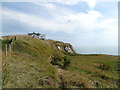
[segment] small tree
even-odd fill
[[[64,60],[62,68],[65,69],[69,66],[70,62],[69,58],[66,56],[64,56],[63,59]]]

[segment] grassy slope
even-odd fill
[[[19,38],[13,42],[11,55],[7,60],[6,66],[4,66],[3,77],[3,87],[8,87],[6,88],[12,87],[10,88],[17,87],[27,88],[32,87],[36,88],[45,87],[84,87],[88,88],[99,87],[105,87],[103,88],[112,87],[117,87],[116,81],[118,80],[116,69],[117,64],[116,64],[118,61],[117,56],[99,55],[80,55],[72,56],[68,55],[71,61],[71,63],[67,70],[62,70],[58,76],[58,70],[55,66],[51,65],[50,60],[51,60],[51,56],[55,53],[59,54],[60,56],[64,55],[62,52],[58,51],[52,43],[55,43],[55,41],[49,40],[41,40],[34,38],[23,36],[19,36]],[[109,66],[106,71],[100,68],[101,65],[105,65]],[[3,59],[5,59],[4,54],[4,48],[3,51]]]
[[[56,70],[55,69],[50,63],[50,62],[49,58],[51,54],[52,54],[54,50],[49,46],[41,41],[40,40],[29,37],[28,37],[24,39],[18,39],[15,41],[14,42],[12,48],[12,56],[7,63],[6,69],[4,73],[4,75],[8,75],[9,76],[5,76],[4,87],[41,87],[41,85],[39,85],[40,79],[44,77],[50,77],[51,80],[53,80],[53,84],[56,77],[56,73],[55,75]],[[45,87],[47,87],[46,85]]]
[[[112,87],[113,88],[117,87],[116,80],[117,82],[118,77],[118,73],[116,72],[117,68],[117,64],[118,58],[115,56],[101,55],[91,56],[87,55],[89,56],[83,55],[81,56],[75,56],[70,57],[71,59],[71,67],[70,65],[69,70],[72,72],[76,72],[78,75],[78,73],[85,78],[90,85],[90,86],[95,87],[102,87],[106,88],[104,87],[108,88]],[[104,65],[108,66],[105,70],[101,68],[100,69],[100,65]]]

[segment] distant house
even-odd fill
[[[41,36],[40,36],[42,40],[45,40],[46,38],[45,34],[41,34]]]
[[[28,35],[33,37],[34,38],[35,37],[40,39],[45,40],[46,38],[45,34],[43,34],[32,32],[34,33],[28,33]]]

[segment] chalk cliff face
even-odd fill
[[[67,43],[65,43],[58,41],[53,41],[49,42],[52,47],[60,51],[66,52],[69,53],[75,53],[75,52],[71,44]]]

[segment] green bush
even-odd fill
[[[67,69],[68,65],[69,67],[70,62],[69,58],[66,56],[64,56],[62,57],[56,54],[54,55],[53,55],[51,63],[54,65],[57,65],[64,69]]]
[[[9,43],[7,42],[10,42],[10,40],[2,40],[2,50],[5,50],[5,45]]]
[[[64,60],[62,68],[65,69],[69,66],[70,62],[69,58],[66,56],[64,56],[63,59]]]
[[[57,64],[61,61],[61,57],[56,54],[52,57],[52,59],[51,63],[54,65],[59,65]]]

